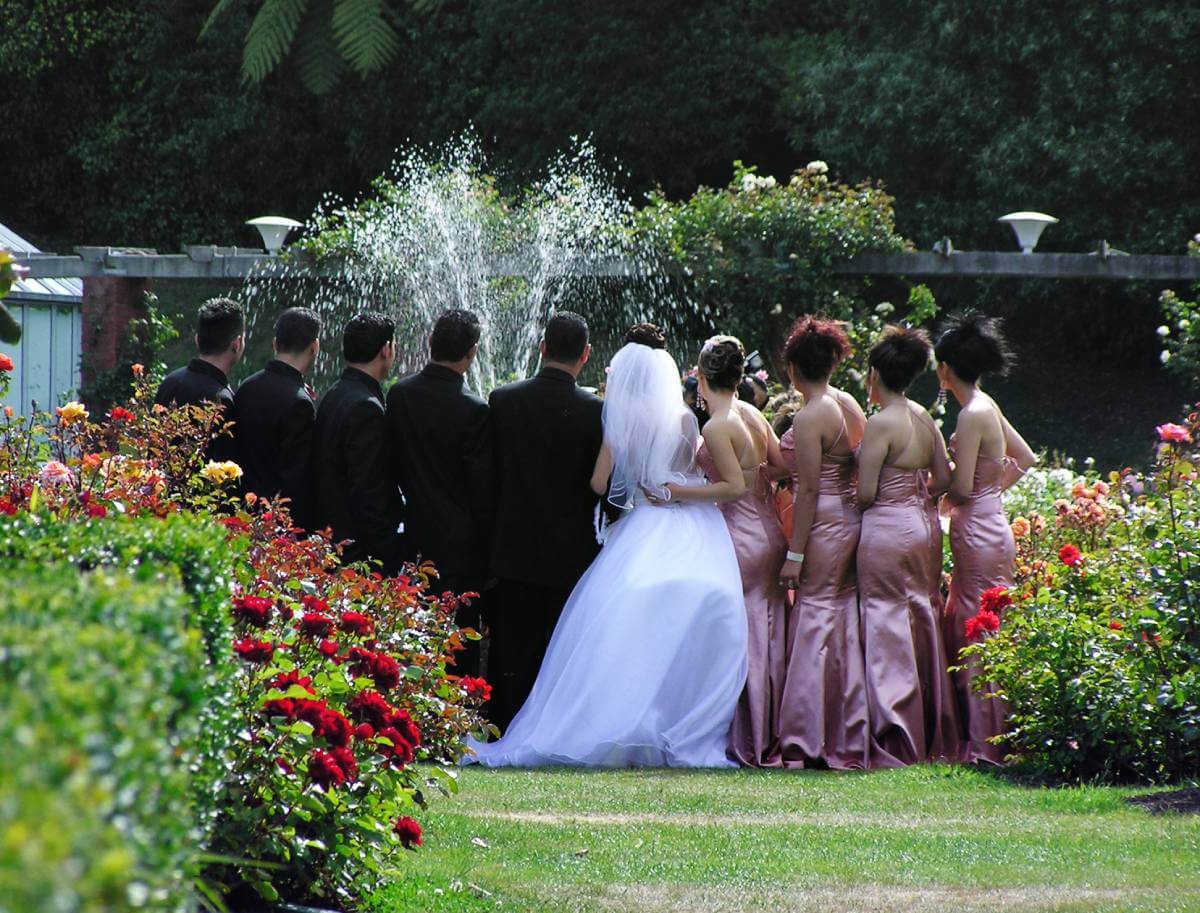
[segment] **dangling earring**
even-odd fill
[[[947,391],[945,387],[940,387],[935,402],[936,407],[940,409],[944,409],[947,402]]]
[[[697,391],[696,400],[696,404],[699,411],[707,413],[708,411],[706,402],[701,394]]]

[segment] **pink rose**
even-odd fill
[[[1166,423],[1156,427],[1160,440],[1164,442],[1187,442],[1191,441],[1191,436],[1187,427],[1173,423]]]
[[[64,463],[57,461],[49,461],[41,469],[39,475],[42,481],[48,484],[69,484],[73,479],[73,475],[70,469]]]

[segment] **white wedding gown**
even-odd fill
[[[646,502],[639,485],[652,479],[657,487],[669,479],[702,485],[704,479],[694,467],[695,421],[682,407],[677,369],[667,353],[631,343],[614,358],[605,408],[605,436],[614,454],[613,488],[634,505],[610,530],[604,548],[574,589],[560,618],[531,694],[501,740],[486,744],[470,741],[477,762],[489,766],[570,765],[596,767],[649,766],[712,767],[736,766],[725,756],[731,721],[747,675],[747,624],[738,565],[724,519],[715,504],[691,502],[655,506]],[[636,389],[623,392],[615,380],[623,368]],[[647,432],[666,437],[665,450],[655,453]],[[647,378],[637,373],[650,366]]]

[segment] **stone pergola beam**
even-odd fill
[[[898,275],[914,277],[991,278],[1143,280],[1152,281],[1200,281],[1200,258],[1184,255],[1154,255],[1058,253],[974,252],[955,251],[948,254],[934,252],[862,253],[833,268],[835,272],[847,275]]]
[[[1133,255],[1117,253],[1034,253],[954,251],[948,254],[936,252],[861,253],[834,267],[835,272],[845,275],[891,275],[912,277],[1141,280],[1152,281],[1200,281],[1200,258],[1183,255]],[[154,251],[98,247],[77,248],[78,256],[14,252],[18,261],[29,267],[31,278],[80,278],[109,277],[163,279],[240,279],[251,277],[310,278],[319,275],[337,276],[339,270],[336,264],[317,265],[311,255],[296,252],[285,260],[257,250],[194,244],[180,254],[160,254]],[[646,274],[642,265],[618,257],[579,263],[573,271],[576,275],[635,278]],[[491,271],[493,275],[524,275],[531,260],[520,256],[498,258]],[[782,269],[791,268],[787,261],[776,264]]]

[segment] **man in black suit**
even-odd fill
[[[430,362],[420,371],[397,382],[388,393],[386,415],[393,474],[404,501],[404,560],[431,559],[439,573],[438,592],[482,592],[488,575],[487,559],[493,510],[492,472],[487,403],[464,386],[464,377],[478,353],[481,325],[475,314],[462,310],[449,310],[438,317],[430,337]],[[456,656],[456,675],[479,675],[479,641],[467,641],[467,649]],[[456,620],[459,626],[483,631],[479,599],[460,608]]]
[[[311,369],[319,352],[320,318],[309,308],[293,307],[284,311],[275,323],[273,346],[275,357],[261,370],[244,381],[235,393],[233,411],[236,460],[243,471],[242,490],[272,499],[281,496],[289,499],[289,509],[294,526],[307,530],[312,528],[314,502],[312,459],[315,405],[303,378]]]
[[[344,561],[377,559],[388,573],[396,569],[398,546],[399,498],[388,462],[384,398],[381,383],[390,374],[394,360],[394,321],[380,313],[359,313],[347,323],[343,337],[343,354],[346,365],[339,380],[323,397],[316,416],[314,460],[316,487],[316,527],[331,527],[334,541],[353,540],[344,550]]]
[[[488,676],[494,687],[489,716],[494,723],[505,728],[530,692],[561,610],[577,581],[598,553],[593,521],[597,499],[589,485],[602,440],[602,400],[578,388],[575,381],[590,356],[587,324],[581,316],[561,311],[548,321],[540,346],[542,368],[535,377],[493,390],[489,401],[496,474],[497,507],[490,569],[499,582],[488,609],[491,633]]]
[[[156,391],[155,402],[162,405],[198,405],[215,402],[221,404],[223,421],[231,420],[234,395],[228,381],[228,375],[243,355],[245,343],[245,317],[241,305],[229,298],[214,298],[204,303],[198,313],[195,341],[199,355],[184,366],[166,375]],[[209,460],[223,461],[236,459],[233,438],[225,433],[216,437],[208,444],[207,455]]]

